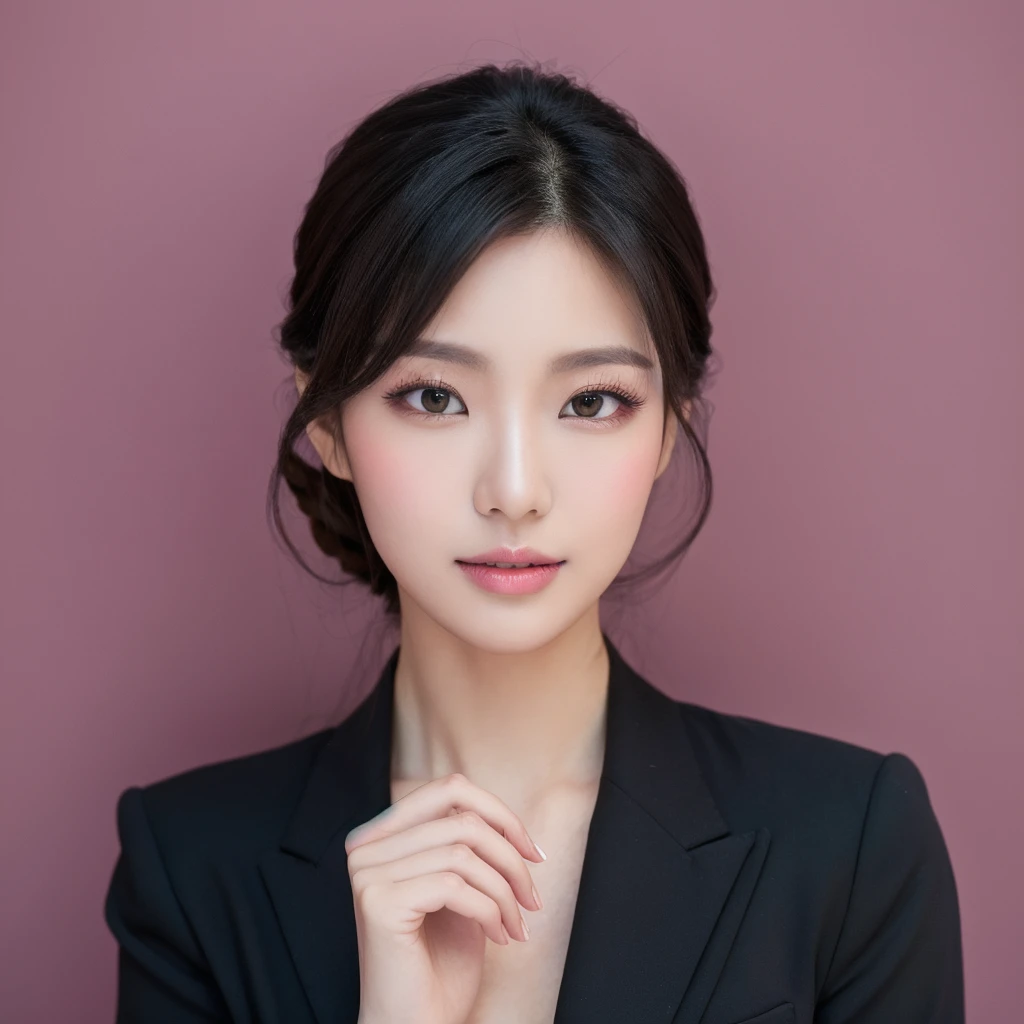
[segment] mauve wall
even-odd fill
[[[962,902],[970,1019],[995,1022],[1018,1019],[1022,907],[1022,511],[1021,6],[992,2],[545,3],[119,2],[8,4],[0,26],[2,255],[3,637],[1,1019],[17,1024],[113,1019],[116,947],[102,920],[102,899],[116,855],[115,798],[123,787],[296,738],[354,702],[389,647],[378,644],[353,668],[369,602],[308,583],[268,537],[263,490],[289,390],[270,337],[289,280],[291,236],[330,147],[356,119],[403,86],[476,60],[530,55],[580,72],[633,112],[691,182],[720,291],[714,340],[722,356],[710,440],[717,485],[713,515],[683,568],[655,600],[609,617],[609,630],[638,668],[675,696],[912,755],[924,772],[951,850]]]

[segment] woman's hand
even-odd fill
[[[462,1024],[472,1009],[481,980],[486,939],[505,945],[511,935],[522,942],[528,938],[519,906],[541,909],[524,856],[536,862],[544,860],[521,821],[499,798],[475,785],[459,772],[427,783],[395,802],[385,813],[349,833],[345,845],[355,907],[360,967],[360,1024]]]

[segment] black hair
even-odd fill
[[[706,419],[712,406],[701,397],[708,382],[711,327],[709,312],[715,297],[704,241],[684,180],[671,161],[642,135],[633,116],[570,77],[521,60],[500,66],[490,63],[409,88],[366,116],[327,155],[324,171],[294,237],[294,274],[287,315],[276,330],[281,352],[310,379],[281,432],[268,495],[268,514],[292,554],[308,572],[327,584],[360,580],[384,598],[387,613],[398,617],[397,583],[370,539],[353,484],[305,461],[293,448],[314,419],[338,432],[342,403],[376,381],[416,340],[473,261],[494,241],[555,226],[586,246],[635,297],[660,361],[666,408],[674,412],[694,454],[699,477],[697,514],[682,539],[660,560],[627,578],[621,573],[613,586],[646,578],[683,556],[701,528],[711,506],[712,480],[706,449]],[[316,546],[341,564],[342,580],[321,577],[304,560],[285,531],[278,499],[282,478],[309,519]]]

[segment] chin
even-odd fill
[[[478,598],[450,603],[442,607],[419,606],[417,613],[425,615],[462,643],[489,654],[522,654],[537,650],[554,641],[578,620],[583,611],[566,601],[564,595],[551,600],[542,595],[532,595],[525,599],[512,599],[519,602],[518,607],[507,598],[490,601]]]

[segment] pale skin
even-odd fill
[[[597,602],[629,557],[654,483],[668,465],[679,424],[664,403],[658,358],[631,298],[590,253],[561,232],[549,230],[495,243],[477,258],[421,338],[455,344],[477,358],[477,366],[420,355],[404,357],[341,409],[342,439],[315,422],[306,429],[327,471],[354,484],[373,543],[397,580],[401,606],[400,651],[395,680],[390,810],[346,839],[359,934],[362,1024],[482,1024],[546,1022],[553,1018],[586,841],[603,762],[608,665]],[[480,590],[455,563],[501,544],[533,547],[564,563],[552,583],[536,595],[499,595]],[[550,360],[567,352],[618,346],[649,358],[650,368],[615,363],[551,372]],[[610,386],[642,399],[636,409],[604,390]],[[529,940],[520,920],[530,910]],[[400,398],[383,396],[411,384]],[[300,392],[307,379],[295,370]]]

